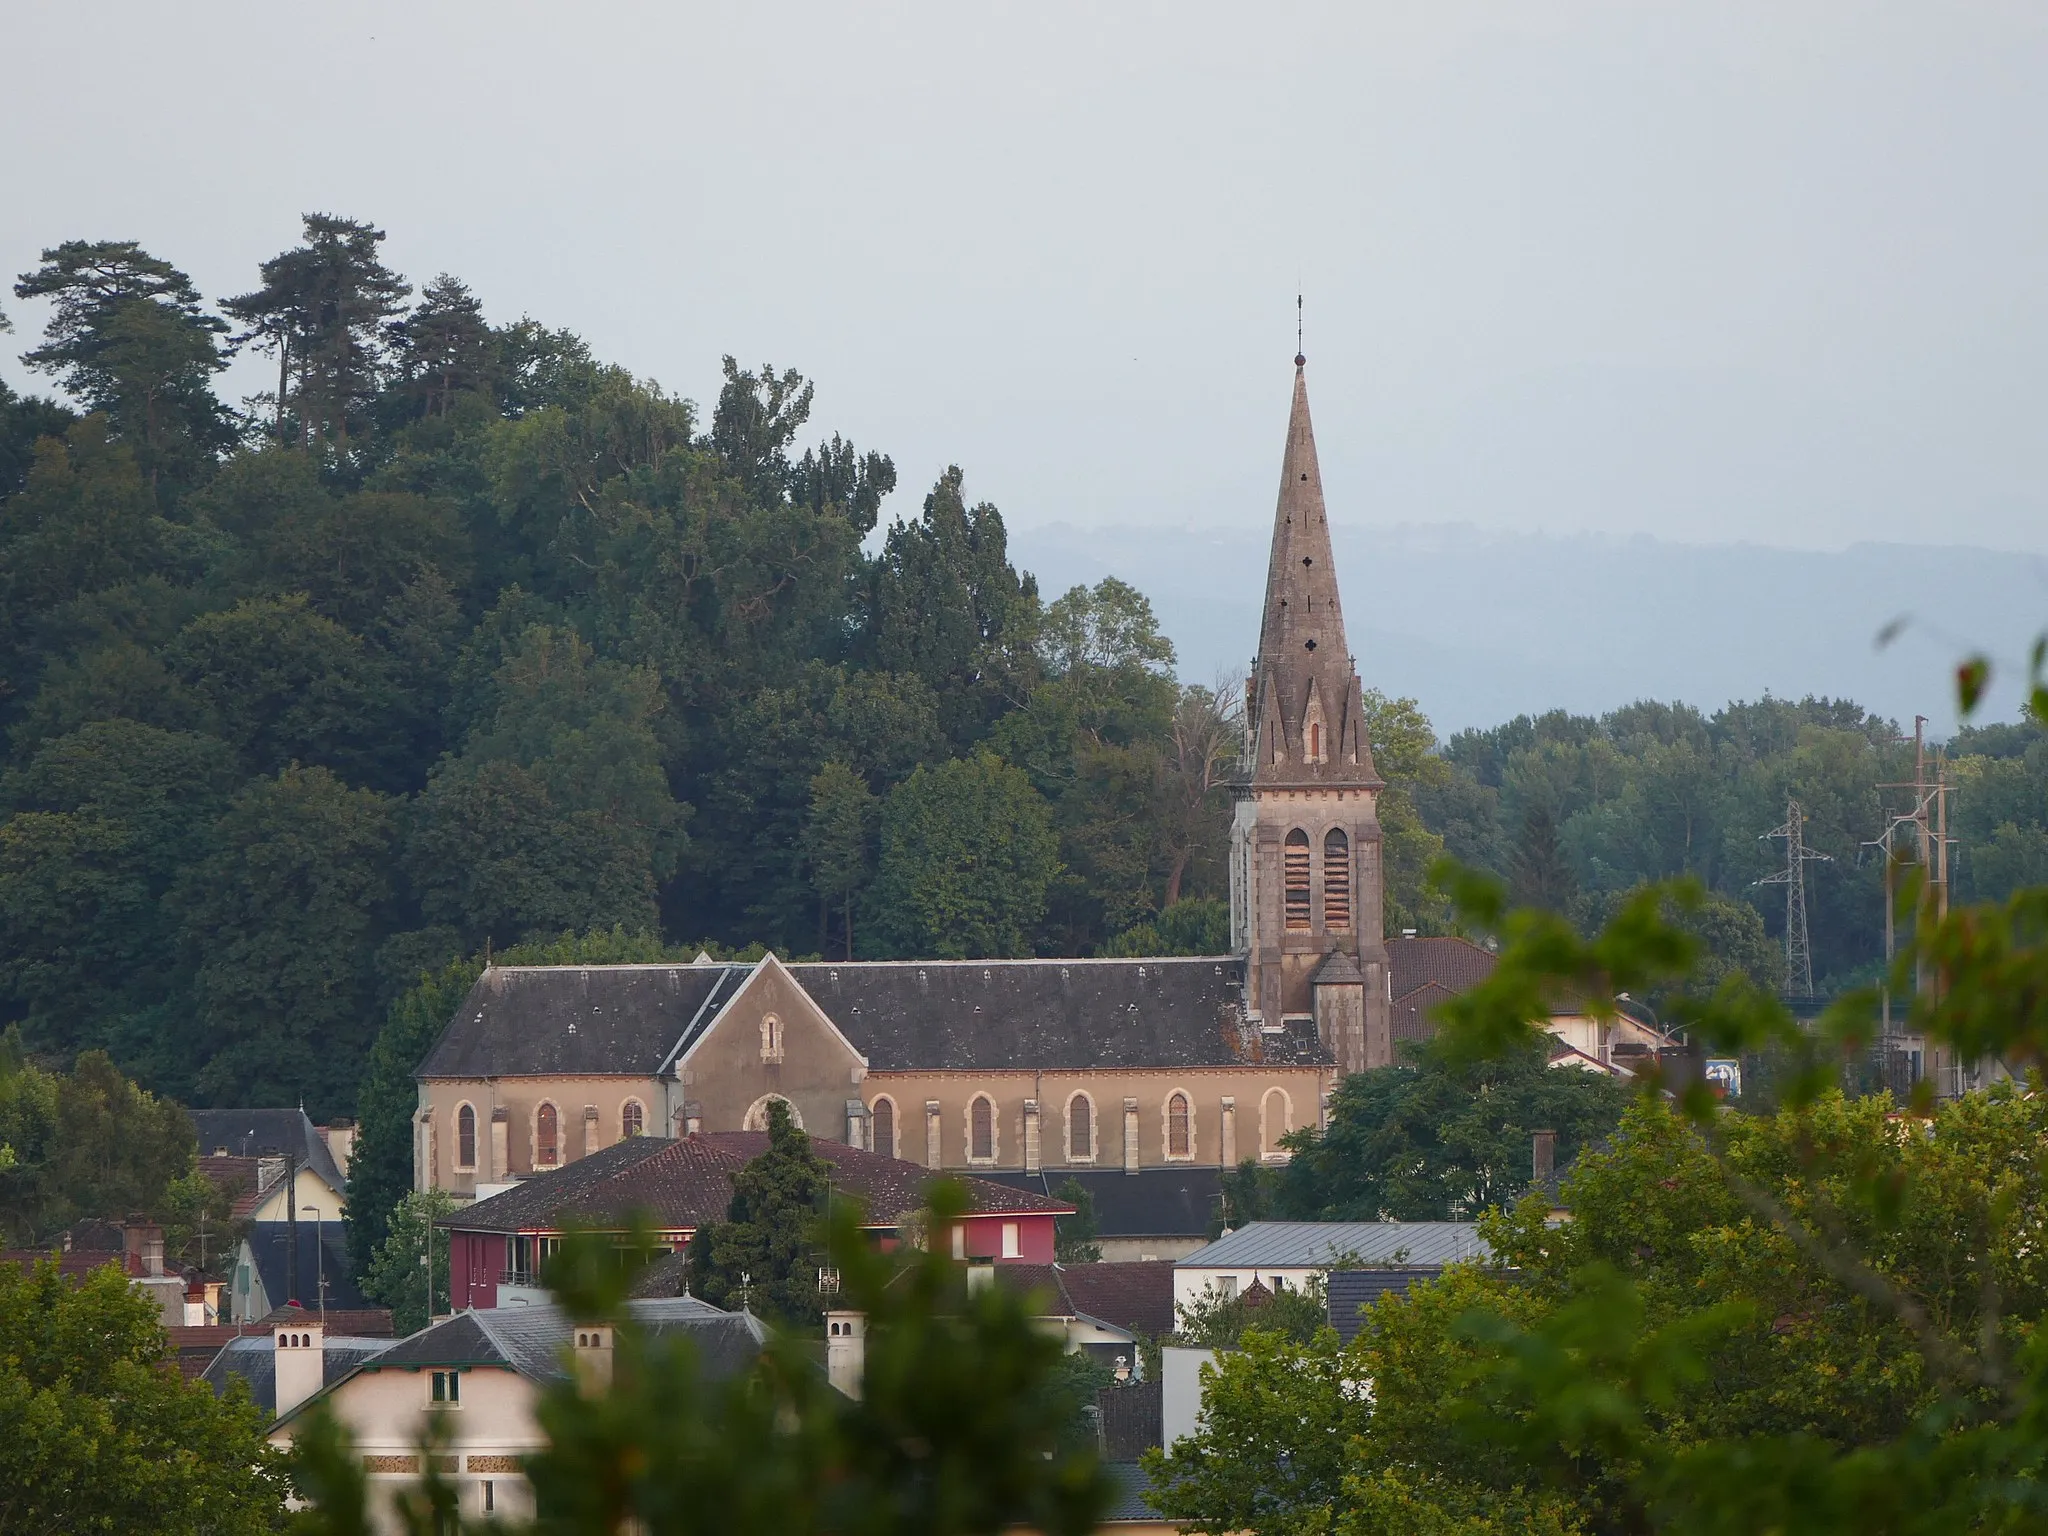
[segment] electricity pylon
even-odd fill
[[[1808,861],[1830,860],[1831,856],[1805,847],[1803,832],[1804,815],[1796,799],[1789,799],[1785,824],[1761,836],[1759,840],[1785,838],[1787,846],[1786,868],[1754,882],[1758,885],[1781,884],[1787,886],[1785,935],[1786,971],[1786,996],[1811,999],[1813,992],[1811,958],[1805,900],[1804,865]]]

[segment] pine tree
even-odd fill
[[[388,328],[396,369],[416,416],[445,417],[457,394],[491,390],[496,372],[496,338],[484,318],[481,305],[462,281],[444,273],[425,286],[418,307]]]
[[[387,328],[401,312],[411,285],[382,264],[377,251],[386,234],[368,224],[324,214],[304,215],[305,244],[264,262],[261,288],[223,302],[222,308],[249,327],[237,342],[255,340],[278,353],[279,367],[275,430],[286,441],[288,416],[295,420],[298,443],[304,449],[321,442],[342,458],[350,452],[352,431],[359,437],[368,426],[368,412],[389,368]]]
[[[1510,895],[1518,905],[1541,907],[1560,913],[1568,913],[1577,893],[1576,881],[1560,841],[1556,820],[1548,804],[1536,799],[1526,808],[1511,864]]]
[[[815,1227],[824,1207],[830,1170],[811,1147],[808,1135],[794,1124],[785,1102],[769,1101],[769,1147],[737,1174],[726,1220],[701,1229],[692,1240],[688,1257],[691,1291],[720,1306],[734,1308],[744,1299],[750,1310],[792,1327],[816,1323],[822,1311],[816,1273],[820,1259]]]
[[[230,327],[204,310],[189,276],[130,241],[71,241],[42,252],[42,266],[22,276],[13,289],[19,297],[48,297],[55,307],[42,345],[23,355],[29,366],[55,376],[89,410],[106,414],[113,434],[133,451],[154,490],[165,473],[189,484],[234,440],[231,424],[211,389],[210,379],[227,362],[218,339]]]

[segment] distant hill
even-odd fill
[[[2008,672],[1981,717],[2006,720],[2017,712],[2018,691],[2011,685],[2035,636],[2048,626],[2048,557],[1955,546],[1856,545],[1839,553],[1680,544],[1655,539],[1507,534],[1461,526],[1339,527],[1333,529],[1349,635],[1367,686],[1418,698],[1442,734],[1556,707],[1595,714],[1640,698],[1679,699],[1710,710],[1734,697],[1843,695],[1906,724],[1926,713],[1937,734],[1954,727],[1952,666],[1972,649],[1986,649]],[[1037,574],[1047,596],[1112,573],[1143,589],[1178,649],[1181,675],[1191,681],[1241,677],[1254,649],[1267,554],[1267,531],[1235,528],[1086,528],[1055,524],[1011,531],[1012,560]],[[1878,631],[1902,615],[1911,620],[1891,646],[1876,648]]]

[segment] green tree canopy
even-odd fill
[[[824,1217],[830,1169],[811,1147],[807,1133],[796,1127],[785,1102],[773,1098],[768,1104],[768,1148],[735,1175],[733,1195],[724,1221],[705,1225],[692,1238],[688,1260],[691,1292],[728,1309],[741,1305],[785,1326],[807,1329],[818,1322],[822,1309],[817,1275],[823,1258],[820,1225]]]

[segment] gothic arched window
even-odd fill
[[[761,1021],[761,1058],[764,1062],[777,1063],[783,1061],[783,1028],[779,1017],[771,1013],[764,1016]]]
[[[1192,1155],[1191,1105],[1186,1094],[1177,1091],[1168,1098],[1166,1113],[1166,1150],[1169,1158],[1185,1158]]]
[[[994,1157],[994,1104],[986,1095],[977,1095],[970,1106],[970,1123],[969,1156],[972,1161],[992,1161]]]
[[[1348,838],[1342,830],[1333,829],[1327,833],[1324,843],[1324,919],[1326,930],[1348,929],[1351,923],[1351,870]]]
[[[1261,1153],[1267,1159],[1285,1154],[1280,1140],[1291,1128],[1291,1102],[1285,1091],[1276,1087],[1266,1091],[1261,1104]]]
[[[1297,828],[1287,834],[1284,845],[1283,869],[1284,879],[1284,926],[1290,930],[1308,930],[1311,926],[1311,895],[1310,846],[1306,832]]]
[[[534,1161],[536,1168],[554,1168],[559,1160],[559,1117],[555,1104],[544,1102],[537,1109],[535,1124],[535,1152]]]
[[[885,1156],[896,1157],[896,1142],[895,1107],[891,1099],[883,1097],[877,1099],[872,1106],[871,1115],[873,1150]]]
[[[1085,1093],[1076,1093],[1068,1102],[1068,1160],[1073,1161],[1091,1161],[1095,1155],[1092,1101]]]
[[[623,1104],[621,1111],[621,1130],[622,1138],[638,1137],[644,1134],[645,1118],[644,1108],[639,1101],[630,1099]]]
[[[459,1169],[472,1170],[476,1167],[477,1135],[475,1109],[465,1102],[458,1109],[456,1118],[457,1132],[457,1165]]]

